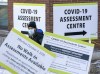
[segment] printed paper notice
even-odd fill
[[[66,37],[57,35],[55,34],[50,33],[46,32],[44,37],[42,45],[49,50],[55,53],[57,56],[55,60],[50,67],[48,73],[46,74],[88,74],[89,69],[92,55],[94,46],[94,44],[90,44],[86,42],[81,41]]]
[[[4,42],[1,46],[0,51],[0,66],[1,66],[5,68],[13,74],[45,74],[45,73],[48,69],[50,66],[50,65],[54,59],[55,58],[55,54],[51,52],[43,47],[37,44],[37,43],[25,36],[15,29],[12,29],[12,30],[9,34]]]

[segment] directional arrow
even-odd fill
[[[63,35],[67,36],[76,35],[83,35],[84,36],[87,32],[83,30],[84,31],[76,32],[68,32]]]

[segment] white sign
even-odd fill
[[[53,22],[54,20],[53,24],[54,24],[53,28],[53,32],[57,34],[59,34],[63,36],[67,36],[78,39],[86,39],[91,37],[93,39],[97,39],[98,35],[97,36],[98,30],[98,3],[74,3],[70,4],[54,4],[53,7]]]
[[[55,53],[57,56],[55,60],[50,67],[48,73],[46,74],[88,74],[90,66],[90,64],[93,52],[94,44],[89,44],[89,43],[74,39],[62,36],[56,35],[57,34],[47,33],[49,32],[45,33],[45,34],[42,45],[49,50]]]
[[[15,29],[12,29],[12,31],[10,33],[7,37],[3,44],[1,45],[0,52],[0,66],[4,67],[5,68],[13,74],[45,74],[45,73],[48,69],[53,60],[54,60],[55,54],[46,49],[35,42],[29,38],[25,36]]]
[[[44,33],[46,29],[45,24],[46,24],[45,21],[45,13],[46,15],[45,10],[45,4],[39,4],[25,3],[14,3],[13,6],[13,18],[14,28],[20,31],[27,31],[28,29],[28,27],[27,26],[30,21],[35,21],[37,26],[37,28],[42,29]]]

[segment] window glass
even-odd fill
[[[0,7],[0,29],[8,29],[8,14],[7,5],[3,5],[0,3],[1,4]]]

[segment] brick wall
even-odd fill
[[[42,3],[46,4],[46,30],[50,32],[53,32],[53,4],[56,3],[77,3],[82,2],[80,3],[85,2],[98,2],[99,7],[97,8],[99,8],[98,11],[99,15],[98,13],[98,18],[100,18],[100,0],[8,0],[8,17],[9,21],[8,19],[9,23],[8,29],[9,29],[10,31],[13,26],[13,4],[14,2],[21,3]],[[99,38],[96,40],[94,40],[91,42],[95,44],[97,48],[100,48],[100,19],[98,20],[99,22],[98,21],[98,26]]]

